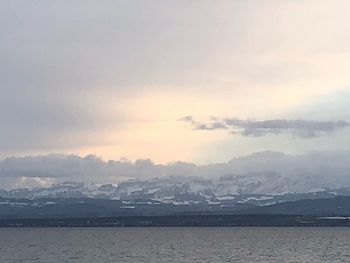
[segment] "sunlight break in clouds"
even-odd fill
[[[1,158],[57,152],[82,155],[95,154],[105,159],[118,159],[125,156],[131,159],[148,158],[164,163],[176,160],[199,162],[225,161],[233,157],[251,152],[270,149],[296,153],[321,147],[327,150],[336,150],[350,144],[345,123],[338,123],[337,120],[350,120],[349,107],[333,111],[331,118],[326,118],[330,112],[324,105],[330,108],[349,97],[349,93],[335,100],[328,95],[349,91],[350,81],[350,25],[348,21],[349,1],[342,0],[278,1],[162,1],[137,2],[125,1],[36,1],[1,1],[0,16],[0,84]],[[190,113],[201,119],[207,116],[235,116],[241,123],[235,127],[242,136],[230,136],[223,122],[214,126],[223,130],[213,133],[195,133],[176,120]],[[313,137],[309,140],[291,140],[283,137],[286,131],[300,137]],[[300,129],[300,125],[324,125],[324,120],[335,127],[328,129],[311,127]],[[315,120],[323,123],[306,124],[289,120]],[[272,123],[244,121],[244,120],[283,120]],[[309,103],[318,98],[326,102],[321,106]],[[318,112],[316,118],[309,112]],[[300,112],[307,108],[309,113]],[[317,136],[326,133],[330,136]]]

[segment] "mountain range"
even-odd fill
[[[44,188],[0,190],[0,218],[37,217],[75,217],[90,216],[94,217],[107,216],[154,215],[189,214],[224,214],[247,213],[274,213],[293,214],[300,211],[304,214],[318,212],[313,207],[314,203],[321,207],[319,211],[338,212],[339,215],[350,211],[350,205],[340,206],[345,209],[334,210],[329,202],[322,208],[323,200],[337,200],[350,196],[350,189],[346,187],[334,189],[325,189],[317,191],[302,193],[268,194],[253,193],[263,183],[259,182],[253,184],[250,180],[246,181],[241,177],[224,176],[214,180],[203,179],[192,177],[174,176],[141,181],[137,180],[131,180],[115,185],[109,184],[105,185],[87,184],[72,182],[67,182]],[[315,201],[310,204],[305,201]],[[298,204],[302,204],[297,210]]]
[[[148,160],[140,160],[133,163],[126,161],[111,161],[105,162],[94,156],[83,157],[63,155],[48,155],[6,159],[0,162],[0,179],[13,178],[24,181],[31,177],[40,182],[54,181],[47,186],[26,187],[7,189],[0,189],[0,217],[75,216],[164,215],[185,213],[226,214],[239,213],[270,213],[270,209],[282,205],[281,211],[286,214],[304,210],[284,210],[285,204],[292,203],[304,204],[302,200],[334,200],[338,198],[350,196],[350,155],[346,153],[291,155],[275,152],[262,152],[251,155],[233,159],[229,162],[220,164],[200,165],[179,162],[165,165],[157,165]],[[125,178],[116,183],[89,183],[90,175],[94,178],[113,181],[113,178]],[[79,180],[61,181],[74,178]]]

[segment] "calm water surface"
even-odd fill
[[[0,263],[40,262],[47,263],[70,262],[89,262],[93,263],[110,262],[248,262],[350,262],[350,229],[346,228],[40,228],[24,229],[0,229]]]

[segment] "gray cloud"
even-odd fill
[[[102,184],[111,183],[115,184],[131,179],[144,180],[157,177],[179,176],[209,178],[215,179],[223,176],[227,178],[236,178],[233,182],[238,182],[243,179],[247,182],[259,182],[268,178],[278,180],[273,187],[268,184],[261,191],[266,193],[295,191],[299,189],[304,191],[320,187],[338,187],[350,185],[349,173],[350,165],[350,152],[322,152],[294,155],[290,155],[279,152],[266,151],[233,159],[224,163],[213,163],[206,165],[199,165],[191,163],[177,162],[166,164],[156,164],[147,159],[131,162],[126,160],[116,161],[104,161],[93,155],[82,157],[74,155],[53,154],[47,155],[8,158],[0,161],[0,188],[13,188],[43,186],[70,181]]]
[[[194,116],[186,116],[184,117],[179,119],[179,121],[182,121],[190,123],[194,128],[196,130],[209,130],[224,129],[228,129],[227,125],[224,123],[214,118],[213,118],[211,123],[209,124],[207,124],[195,121],[193,117]]]
[[[180,119],[180,121],[188,122],[192,125],[194,130],[216,130],[225,129],[230,131],[231,133],[249,137],[261,137],[270,134],[290,133],[296,136],[306,138],[310,138],[319,136],[349,127],[350,126],[350,122],[341,120],[337,121],[327,121],[305,120],[300,119],[296,120],[279,119],[258,121],[252,120],[243,120],[235,118],[223,118],[225,119],[212,118],[209,122],[205,123],[199,122],[194,119],[193,116],[187,116]]]

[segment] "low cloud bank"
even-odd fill
[[[350,152],[322,153],[313,153],[298,155],[289,155],[278,152],[260,152],[247,156],[233,159],[229,162],[204,165],[197,165],[192,163],[178,162],[166,164],[155,164],[149,160],[139,160],[132,162],[123,160],[119,161],[104,161],[93,155],[82,157],[71,155],[55,154],[39,156],[13,157],[0,161],[0,188],[40,187],[68,181],[103,184],[110,183],[114,184],[131,179],[145,180],[157,177],[176,176],[186,176],[208,178],[216,178],[224,176],[236,176],[258,178],[269,174],[302,184],[306,180],[317,186],[322,181],[321,187],[340,187],[350,182]]]

